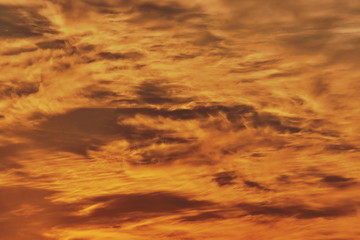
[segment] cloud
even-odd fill
[[[174,22],[185,22],[188,20],[195,18],[203,17],[203,15],[200,10],[201,9],[195,8],[188,8],[182,5],[177,2],[172,2],[161,4],[150,2],[143,2],[145,3],[136,4],[132,9],[132,13],[136,15],[129,20],[130,23],[145,23],[157,21],[159,24],[162,21],[169,22],[173,21]]]
[[[6,56],[11,56],[18,55],[23,53],[27,53],[36,51],[38,49],[33,47],[29,47],[27,48],[17,48],[10,50],[8,50],[2,54]]]
[[[88,150],[94,150],[112,140],[119,139],[125,139],[131,142],[144,141],[150,139],[154,139],[165,132],[156,129],[138,128],[136,126],[126,125],[118,123],[118,119],[121,115],[121,110],[110,108],[81,108],[72,110],[63,114],[48,115],[39,115],[40,123],[34,129],[20,130],[16,132],[21,136],[25,137],[32,141],[35,145],[51,149],[55,149],[87,156]]]
[[[87,97],[88,98],[97,100],[110,99],[114,98],[119,96],[119,94],[113,91],[106,88],[100,87],[96,85],[92,85],[92,86],[87,87],[84,89],[83,90],[83,96]]]
[[[10,187],[1,187],[0,189],[1,203],[0,214],[5,214],[17,209],[21,205],[25,203],[33,205],[38,205],[40,206],[48,204],[48,201],[44,198],[52,195],[56,193],[56,191],[25,187],[21,186],[14,186]],[[26,198],[23,197],[26,196]]]
[[[2,26],[0,29],[0,38],[20,38],[35,37],[42,36],[47,33],[55,34],[56,32],[53,28],[51,23],[48,19],[43,16],[39,14],[39,8],[37,7],[24,6],[6,5],[0,5],[0,25]]]
[[[0,85],[0,98],[13,97],[17,96],[20,97],[26,96],[37,93],[39,91],[40,83],[36,82],[32,82],[14,81],[10,81],[7,83],[3,83],[5,84]]]
[[[100,8],[102,7],[107,8],[115,7],[132,6],[134,3],[134,1],[130,0],[84,0],[82,1],[89,5]],[[60,2],[67,2],[65,3],[70,4],[73,2],[70,0],[60,0]]]
[[[90,201],[97,203],[107,203],[105,207],[100,207],[94,210],[91,215],[105,216],[114,214],[117,215],[120,213],[139,212],[152,212],[159,213],[163,212],[167,213],[171,213],[186,209],[194,209],[201,208],[213,205],[211,202],[207,201],[192,200],[187,197],[182,196],[175,193],[167,192],[152,192],[154,193],[134,194],[128,194],[108,195],[91,198]]]
[[[98,53],[98,56],[104,59],[109,60],[127,60],[125,59],[137,60],[143,58],[144,56],[142,53],[136,52],[117,53],[110,52],[102,52]]]
[[[195,163],[199,164],[202,161],[207,164],[209,164],[209,159],[203,160],[205,159],[195,156],[194,152],[198,151],[199,147],[197,144],[191,144],[189,140],[183,140],[178,144],[171,145],[175,142],[168,142],[162,141],[161,137],[157,143],[163,145],[166,143],[169,144],[166,148],[164,147],[158,150],[148,150],[144,149],[142,153],[136,155],[140,156],[134,160],[130,160],[131,163],[137,165],[164,164],[168,164],[172,163],[176,161],[180,161],[183,163],[190,162],[187,160],[191,158],[190,163],[196,164]],[[197,161],[192,160],[193,157],[197,158]]]
[[[9,187],[0,187],[0,224],[1,238],[5,240],[21,239],[28,240],[38,239],[41,240],[53,240],[53,238],[43,236],[43,233],[47,227],[51,226],[42,219],[44,216],[43,210],[51,207],[52,205],[46,198],[56,193],[56,191],[19,186],[13,186]]]
[[[13,158],[15,158],[21,155],[21,151],[25,149],[25,146],[22,144],[8,144],[0,146],[0,171],[4,171],[6,170],[13,169],[22,168],[22,165],[16,162]]]
[[[284,54],[289,55],[301,56],[310,59],[314,57],[321,57],[322,64],[345,64],[357,66],[359,58],[358,37],[354,32],[360,21],[355,16],[359,8],[358,4],[347,4],[346,1],[331,1],[327,0],[313,1],[300,1],[258,0],[250,1],[220,0],[224,7],[223,11],[227,13],[220,17],[225,23],[223,28],[228,30],[230,34],[237,33],[245,37],[250,36],[262,36],[266,41],[266,45],[282,48]]]
[[[85,155],[87,154],[87,150],[98,146],[111,136],[115,136],[121,132],[121,127],[117,125],[117,112],[113,109],[98,109],[78,109],[62,114],[48,116],[44,115],[39,117],[44,119],[34,130],[21,130],[18,134],[26,137],[43,147]]]
[[[143,82],[138,86],[135,87],[135,94],[138,96],[139,100],[145,103],[162,105],[160,104],[182,104],[187,103],[192,101],[194,99],[187,97],[176,97],[176,93],[181,91],[181,87],[174,85],[168,84],[164,84],[164,81],[147,81]]]
[[[256,61],[249,61],[241,63],[240,63],[238,68],[231,69],[230,72],[231,73],[248,73],[253,72],[266,70],[275,68],[276,66],[280,61],[279,59],[270,59],[272,60]]]
[[[38,118],[40,123],[32,130],[20,130],[16,131],[20,136],[24,136],[32,141],[37,145],[47,148],[87,155],[87,150],[95,150],[110,141],[123,139],[136,146],[140,142],[144,145],[157,142],[162,139],[174,140],[188,143],[188,139],[184,142],[184,138],[178,138],[171,136],[172,130],[157,129],[152,126],[148,127],[134,124],[128,124],[125,120],[141,115],[152,118],[156,118],[160,117],[178,121],[196,120],[203,121],[224,114],[226,118],[231,124],[231,129],[237,131],[245,129],[245,123],[250,127],[256,128],[269,127],[281,133],[296,133],[300,131],[300,128],[286,125],[286,118],[282,118],[271,114],[257,113],[252,106],[244,105],[235,105],[231,106],[217,105],[211,105],[207,106],[196,106],[192,108],[185,109],[153,108],[140,107],[120,108],[84,108],[74,109],[62,114],[48,115],[39,114]],[[172,97],[168,92],[171,87],[158,88],[151,84],[146,84],[136,89],[140,99],[145,102],[156,102],[157,104],[166,102],[183,101],[184,99],[180,97]],[[180,156],[184,156],[196,146],[191,145],[182,151],[172,149],[170,155],[146,152],[142,157],[145,162],[153,163],[153,155],[160,154],[155,162],[170,162]],[[90,93],[90,96],[99,98],[113,95],[113,93],[105,91],[93,96],[96,92]],[[216,129],[217,125],[209,122],[206,128],[211,127]],[[160,93],[164,92],[163,97],[157,98],[155,92]]]
[[[285,44],[297,53],[299,54],[320,53],[325,50],[328,46],[328,45],[333,38],[334,35],[330,33],[322,32],[319,32],[315,33],[300,33],[286,37],[282,39],[284,44]]]
[[[258,189],[264,191],[269,191],[271,190],[263,186],[256,182],[252,181],[244,180],[244,184],[249,187]]]
[[[49,237],[69,239],[115,238],[208,238],[225,239],[272,238],[279,232],[284,238],[318,236],[347,217],[349,227],[335,236],[346,236],[346,231],[355,231],[352,225],[359,205],[356,201],[358,181],[353,167],[358,153],[356,116],[350,106],[356,105],[357,73],[346,65],[359,60],[357,29],[360,4],[338,0],[298,1],[266,0],[197,0],[193,1],[113,0],[3,0],[13,5],[0,5],[0,38],[4,40],[0,65],[4,70],[0,80],[0,132],[4,134],[0,151],[0,170],[4,173],[2,179],[9,186],[21,183],[31,186],[43,186],[49,190],[21,187],[0,189],[0,231],[4,240],[54,240]],[[289,232],[268,227],[283,227],[292,222]],[[346,108],[331,112],[328,108],[341,104]],[[301,172],[311,166],[319,168],[317,172]],[[312,223],[311,227],[304,229],[299,222]],[[353,200],[336,202],[339,196]],[[284,196],[285,202],[276,202],[279,196]],[[338,62],[347,66],[329,66]],[[333,199],[324,199],[324,191]],[[56,188],[65,192],[50,191]]]
[[[55,40],[39,42],[36,45],[40,48],[45,50],[48,49],[64,49],[69,43],[65,40],[57,39]]]
[[[348,178],[338,175],[326,175],[321,179],[321,183],[322,182],[329,186],[341,189],[342,188],[346,188],[357,184],[357,183],[354,178]]]
[[[206,221],[221,220],[226,218],[223,216],[218,212],[202,212],[204,213],[195,214],[197,215],[188,216],[180,218],[181,221],[185,222],[189,222]]]
[[[284,123],[282,122],[287,118],[282,118],[278,116],[268,113],[254,113],[253,115],[248,118],[252,121],[251,122],[255,128],[261,127],[265,127],[267,126],[273,128],[273,129],[278,131],[281,133],[296,133],[301,131],[301,128],[295,126],[291,126]]]
[[[162,216],[168,216],[180,213],[185,210],[201,210],[213,206],[213,203],[208,201],[194,200],[187,197],[170,192],[151,192],[149,193],[117,194],[100,196],[91,198],[84,200],[84,204],[100,204],[100,207],[96,207],[86,215],[82,216],[68,216],[63,218],[60,224],[71,225],[89,225],[94,224],[98,225],[117,224],[129,221],[140,221],[144,219]]]
[[[358,149],[357,147],[349,144],[330,144],[332,145],[328,145],[325,147],[325,151],[326,150],[334,152],[338,152],[351,151],[355,151],[353,150],[357,151]]]
[[[353,203],[341,203],[337,205],[320,207],[316,208],[304,205],[291,205],[281,206],[269,204],[261,203],[241,203],[236,206],[241,209],[250,215],[261,215],[279,217],[292,217],[300,219],[326,218],[334,218],[355,215],[359,204]]]
[[[54,202],[48,199],[58,193],[57,191],[19,186],[12,187],[0,187],[0,229],[2,229],[2,238],[7,240],[19,238],[22,235],[27,236],[23,239],[30,240],[34,237],[37,239],[49,239],[42,235],[50,228],[55,227],[60,228],[71,226],[108,226],[120,224],[125,222],[140,221],[151,218],[163,216],[176,216],[185,214],[186,211],[202,211],[215,205],[212,201],[198,200],[172,192],[157,192],[103,195],[86,198],[73,202],[64,202],[58,201]],[[90,211],[83,212],[83,210],[91,207]]]
[[[214,175],[213,181],[214,181],[219,185],[217,186],[223,187],[221,186],[231,185],[235,184],[234,180],[238,177],[237,176],[235,172],[231,171],[229,172],[221,172]]]
[[[209,106],[197,106],[193,108],[183,109],[178,109],[170,110],[166,108],[159,108],[161,109],[153,108],[126,108],[118,109],[119,113],[125,114],[129,116],[134,116],[137,114],[142,114],[148,116],[155,117],[159,116],[176,120],[187,120],[207,118],[208,117],[217,115],[220,113],[225,113],[229,119],[235,121],[238,119],[235,117],[240,117],[245,114],[253,111],[253,107],[245,105],[224,106],[222,105],[211,105]]]
[[[191,59],[198,57],[200,55],[186,54],[178,54],[180,55],[176,55],[172,56],[172,59],[177,61]]]
[[[217,44],[224,40],[224,39],[220,37],[215,35],[212,33],[208,31],[203,31],[205,32],[200,32],[197,34],[196,35],[194,42],[195,45],[200,46],[216,45]]]

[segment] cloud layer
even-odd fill
[[[0,67],[0,231],[4,240],[43,240],[238,239],[311,240],[358,239],[359,218],[359,116],[358,48],[360,41],[358,32],[360,4],[344,0],[295,1],[265,0],[128,1],[112,0],[0,0]]]

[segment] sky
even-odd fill
[[[280,240],[356,240],[360,238],[360,124],[360,16],[360,2],[349,0],[157,0],[0,0],[0,231],[2,240]]]

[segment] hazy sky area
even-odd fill
[[[0,0],[0,240],[360,240],[360,1],[351,0],[67,0]]]

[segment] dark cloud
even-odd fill
[[[18,163],[13,159],[20,156],[22,151],[26,148],[25,147],[23,144],[6,144],[8,145],[4,145],[0,146],[0,171],[5,171],[5,170],[21,168],[23,166],[22,165]]]
[[[129,221],[138,221],[144,219],[161,216],[171,215],[180,213],[185,210],[198,210],[205,209],[214,205],[212,202],[206,201],[194,200],[184,196],[169,192],[153,192],[149,193],[119,194],[102,196],[91,198],[87,200],[84,200],[84,204],[97,204],[101,203],[101,206],[94,209],[87,216],[68,216],[61,220],[61,223],[67,225],[69,224],[73,226],[75,224],[79,225],[100,224],[100,225],[107,224],[117,224]]]
[[[213,205],[213,203],[206,201],[192,200],[187,197],[179,195],[175,193],[167,192],[153,192],[155,193],[133,194],[127,194],[109,195],[96,197],[89,199],[95,203],[107,203],[106,206],[95,209],[91,214],[92,215],[105,216],[114,214],[117,215],[120,213],[141,212],[154,212],[158,213],[165,212],[176,212],[180,210],[189,209],[196,209],[206,207]]]
[[[184,222],[189,222],[204,221],[208,221],[225,219],[224,215],[223,217],[219,212],[204,212],[195,215],[183,217],[180,220]]]
[[[325,32],[318,32],[314,33],[300,33],[286,37],[282,38],[283,43],[296,53],[301,54],[318,53],[318,54],[323,52],[327,48],[334,36],[333,34]]]
[[[276,178],[276,180],[283,184],[287,184],[296,183],[300,182],[320,187],[329,187],[336,188],[340,190],[342,189],[346,189],[353,186],[357,186],[358,182],[355,178],[351,178],[342,176],[337,174],[327,174],[316,168],[309,168],[304,171],[296,174],[288,175],[281,175]]]
[[[15,176],[22,180],[44,180],[50,177],[49,176],[49,175],[44,174],[40,175],[33,175],[27,172],[18,170],[12,172],[14,176]]]
[[[108,15],[109,14],[114,15],[129,12],[129,8],[130,8],[135,4],[134,1],[122,0],[79,0],[75,1],[71,0],[47,0],[57,5],[65,17],[65,20],[70,22],[73,21],[77,21],[91,17],[93,13]]]
[[[22,204],[26,203],[28,204],[41,206],[48,205],[48,201],[45,198],[52,195],[57,192],[50,190],[39,189],[20,186],[13,186],[11,187],[0,187],[0,214],[8,213],[19,208]]]
[[[207,118],[208,117],[217,115],[220,113],[225,113],[230,121],[235,121],[239,120],[241,116],[247,113],[254,111],[253,107],[245,105],[224,106],[222,105],[212,105],[210,106],[197,106],[193,108],[185,109],[177,109],[171,110],[164,108],[156,109],[158,108],[124,108],[117,110],[122,114],[133,117],[137,114],[140,114],[153,117],[163,117],[170,118],[176,120],[187,120]]]
[[[187,12],[187,10],[176,2],[174,2],[164,5],[159,5],[154,3],[148,2],[149,3],[144,3],[137,6],[136,10],[142,13],[142,17],[147,18],[151,18],[168,19],[172,19],[178,16]]]
[[[121,103],[134,104],[139,104],[139,101],[135,99],[127,98],[122,98],[120,99],[112,100],[111,103],[116,103],[114,104],[119,103],[123,104]]]
[[[19,134],[29,138],[37,144],[44,147],[85,155],[87,154],[87,150],[99,146],[104,140],[104,138],[118,134],[122,129],[116,124],[117,120],[117,115],[115,109],[78,109],[62,114],[47,116],[39,116],[44,119],[34,130],[26,130],[19,133]]]
[[[312,93],[316,96],[320,96],[325,94],[329,92],[329,79],[324,76],[320,76],[312,81],[311,88]]]
[[[20,135],[30,139],[37,145],[47,148],[76,153],[76,154],[87,155],[87,151],[91,149],[94,150],[111,140],[120,139],[125,139],[131,142],[145,141],[163,135],[163,131],[154,129],[138,128],[134,126],[121,124],[118,123],[118,118],[121,117],[121,111],[113,108],[80,108],[61,114],[47,116],[45,115],[39,115],[38,118],[42,119],[41,123],[33,130],[20,130],[16,132]]]
[[[100,100],[109,98],[113,98],[118,97],[118,95],[115,91],[114,93],[113,91],[103,87],[99,87],[95,85],[85,88],[83,91],[83,96],[84,96],[91,99]]]
[[[236,183],[234,181],[237,177],[236,173],[232,171],[227,171],[229,172],[221,172],[214,175],[213,181],[215,181],[221,188],[221,186],[232,185]]]
[[[181,22],[185,23],[188,20],[196,18],[200,18],[204,16],[199,8],[188,8],[176,2],[171,2],[163,4],[156,3],[150,2],[145,2],[137,4],[132,8],[132,13],[135,15],[128,21],[131,23],[145,23],[152,22],[156,21],[160,23],[160,21],[173,22]]]
[[[52,238],[43,236],[42,233],[50,225],[43,221],[45,220],[44,210],[52,208],[53,204],[46,199],[56,193],[55,191],[18,186],[13,186],[11,187],[0,187],[0,223],[1,239],[8,240],[18,239],[31,240],[35,239],[44,240],[55,240]],[[22,208],[28,205],[30,212],[28,212]],[[33,226],[39,226],[36,228]],[[36,211],[31,211],[36,209]]]
[[[112,8],[117,7],[132,6],[134,3],[134,1],[124,0],[85,0],[81,0],[84,2],[92,6],[94,6],[98,8],[104,7],[105,8]],[[73,2],[70,0],[61,0],[59,1],[66,2],[68,3],[66,4],[70,4]],[[57,1],[59,0],[55,0]]]
[[[212,116],[213,117],[217,116],[221,113],[225,115],[227,119],[231,122],[232,128],[235,130],[241,130],[245,128],[243,121],[243,117],[246,117],[246,114],[254,111],[253,107],[245,105],[223,106],[225,105],[211,105],[207,106],[197,106],[192,108],[182,109],[178,109],[170,110],[167,108],[123,108],[118,110],[122,115],[124,117],[133,117],[138,114],[147,116],[152,117],[160,117],[169,118],[175,120],[191,120],[195,119],[199,120],[203,120]],[[210,127],[220,128],[222,127],[215,124],[208,123],[211,125]],[[209,127],[205,123],[204,127]]]
[[[144,64],[136,64],[133,68],[137,70],[140,70],[146,67],[148,65]]]
[[[135,88],[135,93],[138,97],[140,101],[151,104],[181,104],[191,102],[193,98],[188,98],[176,97],[176,92],[179,92],[181,88],[179,86],[167,84],[160,80],[158,81],[145,81]]]
[[[163,136],[155,141],[157,142],[155,143],[162,144],[167,144],[178,143],[176,144],[185,143],[190,143],[195,141],[197,139],[193,138],[187,138],[175,137],[171,137]]]
[[[239,66],[241,67],[235,68],[230,70],[230,73],[246,73],[258,71],[261,71],[275,68],[277,63],[281,60],[277,59],[272,59],[270,60],[260,61],[256,61],[240,63]]]
[[[192,59],[198,57],[198,55],[186,54],[180,54],[178,55],[172,56],[172,59],[175,60],[183,60]]]
[[[40,83],[36,82],[29,82],[15,81],[11,81],[13,82],[3,83],[5,84],[0,84],[0,98],[17,96],[22,97],[22,96],[26,96],[37,93],[39,91]]]
[[[252,181],[244,180],[244,184],[249,187],[258,189],[264,191],[269,191],[271,190],[267,188],[256,182]]]
[[[80,45],[78,48],[79,50],[84,52],[88,52],[92,51],[96,49],[96,46],[91,44],[83,44],[85,45]]]
[[[148,29],[157,29],[162,26],[175,27],[174,23],[183,22],[196,18],[202,18],[204,15],[199,7],[191,7],[189,8],[175,1],[164,3],[157,3],[149,1],[133,1],[119,0],[115,1],[111,0],[80,0],[75,2],[70,0],[49,0],[59,5],[65,15],[70,19],[89,17],[90,12],[95,13],[116,15],[125,13],[129,16],[128,23],[133,24],[143,24]]]
[[[348,144],[330,144],[332,145],[328,145],[324,148],[327,150],[335,152],[340,152],[356,150],[357,152],[358,148],[356,146]]]
[[[40,42],[36,44],[39,48],[44,49],[62,49],[66,48],[67,45],[69,45],[68,41],[59,39],[55,39],[57,40],[46,41]]]
[[[209,201],[197,200],[171,192],[158,192],[123,194],[117,194],[97,196],[84,199],[72,203],[58,202],[53,202],[48,198],[57,193],[56,191],[18,186],[12,187],[0,187],[0,228],[2,231],[2,239],[10,240],[19,238],[22,235],[27,236],[21,239],[31,240],[34,239],[48,239],[41,235],[51,227],[104,225],[109,226],[131,221],[139,221],[155,217],[177,215],[182,214],[186,211],[202,211],[215,205]],[[83,215],[77,215],[80,210],[94,206],[91,211]],[[30,209],[23,209],[25,205]],[[34,224],[39,227],[33,229]]]
[[[277,177],[276,180],[280,182],[285,184],[289,184],[291,181],[291,177],[287,175],[281,175]]]
[[[213,45],[217,44],[224,40],[224,39],[218,36],[217,36],[210,32],[206,31],[197,33],[195,39],[194,44],[198,46],[202,46]]]
[[[322,182],[329,186],[337,188],[346,188],[357,184],[357,183],[354,178],[348,178],[338,175],[327,175],[322,178],[321,181]]]
[[[30,47],[26,48],[18,48],[10,50],[7,51],[2,54],[6,56],[11,56],[20,54],[22,53],[33,52],[37,50],[38,49],[33,47]]]
[[[37,93],[39,90],[40,84],[38,83],[22,82],[23,83],[19,83],[17,87],[14,89],[16,94],[19,96],[26,96]]]
[[[39,14],[39,7],[28,7],[12,5],[0,5],[0,38],[21,38],[41,36],[46,33],[56,33],[51,24],[49,20],[43,16]]]
[[[100,90],[95,90],[84,94],[85,97],[93,99],[103,99],[107,98],[116,97],[118,96],[118,94],[108,90],[102,90],[98,89]]]
[[[109,60],[127,60],[125,59],[137,60],[143,58],[144,56],[142,53],[136,52],[117,53],[110,52],[102,52],[98,53],[98,56],[104,59]]]
[[[301,131],[301,128],[294,126],[290,126],[282,122],[286,119],[269,113],[258,113],[254,112],[249,118],[251,122],[255,128],[262,127],[270,127],[280,132],[281,133],[296,133]]]
[[[129,161],[132,163],[138,165],[170,164],[176,161],[182,161],[182,163],[186,163],[189,158],[194,157],[194,152],[198,151],[199,147],[195,144],[187,144],[185,145],[180,145],[170,146],[169,145],[165,152],[164,149],[158,150],[146,150],[140,154],[140,158],[135,161]],[[210,161],[207,159],[203,160],[199,159],[197,160],[192,160],[188,163],[196,164],[200,164],[200,161],[208,165]],[[161,142],[161,137],[160,140]]]
[[[288,132],[292,133],[300,131],[300,129],[288,126],[282,123],[280,118],[272,115],[265,115],[256,113],[253,107],[245,105],[224,106],[222,105],[212,105],[208,106],[199,106],[187,109],[178,109],[170,110],[166,108],[85,108],[75,109],[65,113],[47,116],[42,114],[38,116],[40,123],[34,130],[17,130],[16,132],[21,136],[28,138],[35,144],[47,148],[87,155],[88,150],[94,150],[111,140],[120,139],[125,139],[135,146],[142,142],[142,145],[152,144],[166,139],[170,140],[174,137],[172,130],[158,130],[139,125],[140,126],[124,124],[123,120],[134,117],[139,114],[154,118],[159,117],[169,118],[175,120],[192,120],[194,119],[203,120],[212,116],[216,116],[222,113],[232,123],[233,129],[240,130],[246,128],[243,124],[244,119],[248,119],[255,128],[260,127],[269,126],[282,133]],[[156,91],[162,92],[153,85],[146,86],[139,90],[139,94],[144,94],[143,98],[151,102],[156,100],[151,99]],[[181,151],[173,150],[173,156],[166,156],[160,154],[161,157],[154,162],[170,162],[181,156],[187,155],[187,150]],[[153,163],[153,154],[148,153],[143,156],[144,162]],[[153,92],[144,90],[144,88],[154,89]],[[156,102],[168,100],[164,98]],[[216,127],[216,125],[210,124],[210,127]],[[109,93],[105,91],[105,96]]]
[[[287,72],[282,72],[271,74],[267,77],[270,78],[275,78],[290,77],[297,76],[303,73],[299,71],[289,71]]]
[[[72,65],[70,63],[62,62],[57,62],[59,63],[55,63],[52,67],[53,70],[59,72],[63,72],[71,68]]]
[[[258,68],[265,69],[269,69],[267,68],[276,66],[277,63],[279,63],[280,59],[269,59],[271,60],[255,61],[251,61],[238,64],[242,67],[245,67],[253,69],[260,69]]]
[[[259,157],[264,157],[265,155],[266,154],[258,153],[252,153],[251,156],[254,157],[258,158]]]
[[[236,206],[250,215],[262,215],[278,217],[292,217],[300,219],[325,218],[332,218],[348,216],[356,214],[357,210],[358,204],[352,203],[343,203],[336,205],[317,208],[312,207],[304,205],[295,205],[281,206],[262,203],[243,203]]]

